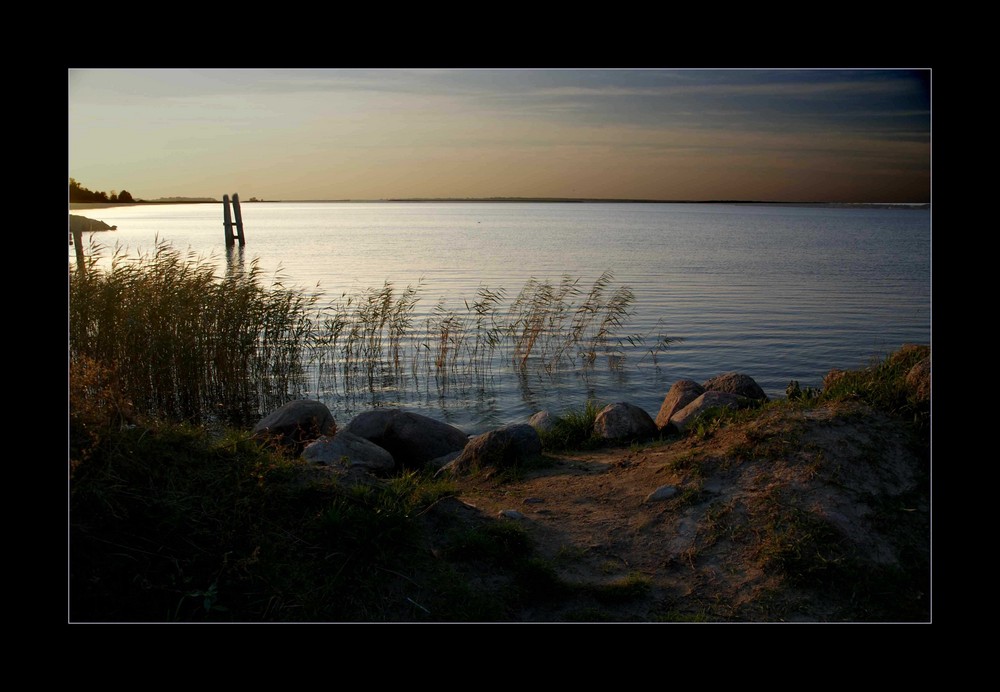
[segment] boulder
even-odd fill
[[[389,472],[395,467],[395,461],[389,452],[375,444],[344,430],[333,436],[323,436],[308,444],[303,450],[301,457],[310,463],[349,468],[360,467],[375,472]]]
[[[674,383],[664,399],[655,420],[656,427],[662,432],[670,426],[670,418],[677,412],[689,404],[705,392],[704,388],[693,380],[683,379]]]
[[[425,467],[436,471],[440,469],[453,461],[461,454],[461,450],[457,451],[454,451],[442,456],[430,460],[426,462]]]
[[[735,409],[744,408],[754,405],[755,400],[734,393],[718,391],[707,391],[692,402],[679,411],[671,418],[670,422],[678,431],[682,431],[696,419],[699,414],[711,408],[726,407]]]
[[[486,468],[502,469],[514,467],[525,461],[539,456],[542,451],[541,441],[535,428],[527,424],[512,424],[471,438],[458,456],[440,470],[452,473],[457,473]]]
[[[655,436],[658,431],[656,424],[650,416],[642,409],[626,402],[618,402],[607,405],[597,414],[594,424],[594,431],[596,435],[604,439],[615,440],[644,438]]]
[[[313,400],[296,400],[288,403],[266,416],[253,427],[252,437],[260,442],[291,451],[294,456],[298,456],[306,444],[324,435],[333,435],[336,431],[336,424],[333,416],[327,407],[321,402]]]
[[[711,391],[726,392],[740,395],[746,398],[765,402],[769,400],[766,394],[753,378],[737,372],[728,372],[708,380],[702,385],[705,391]]]
[[[541,432],[549,431],[554,428],[557,419],[549,410],[542,410],[532,415],[528,421],[528,425],[532,426],[536,431]]]
[[[374,443],[390,453],[398,465],[411,468],[420,467],[437,458],[463,449],[468,441],[468,436],[458,428],[422,415],[397,409],[378,409],[358,414],[344,427],[345,431]]]

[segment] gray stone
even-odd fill
[[[735,372],[729,372],[707,380],[702,386],[705,391],[713,391],[733,393],[755,400],[768,401],[768,397],[755,380],[747,375]]]
[[[497,515],[501,518],[505,518],[517,520],[521,520],[526,518],[524,514],[516,510],[510,509],[501,510]]]
[[[542,410],[534,414],[529,418],[528,423],[539,432],[549,431],[555,426],[556,418],[549,410]]]
[[[379,409],[361,413],[354,417],[343,429],[365,439],[387,450],[394,458],[398,465],[411,468],[423,466],[432,460],[463,449],[469,437],[458,428],[422,415],[396,409]]]
[[[426,463],[426,467],[430,469],[434,469],[438,470],[452,462],[461,454],[461,449],[430,460]]]
[[[336,424],[333,416],[324,403],[313,400],[296,400],[288,403],[266,416],[255,425],[252,432],[253,438],[259,441],[290,450],[296,457],[307,443],[324,435],[333,435],[336,431]]]
[[[535,428],[527,424],[512,424],[471,438],[458,456],[442,469],[452,473],[458,473],[476,469],[490,468],[501,469],[513,467],[526,460],[539,456],[542,451],[541,441]]]
[[[394,459],[388,451],[365,439],[343,430],[332,436],[323,436],[307,445],[300,456],[310,463],[341,466],[348,468],[359,466],[377,472],[391,471],[395,466]]]
[[[678,492],[677,487],[666,485],[658,488],[651,493],[646,498],[645,502],[656,502],[665,500],[673,496]]]
[[[618,402],[607,405],[597,414],[594,424],[594,431],[596,435],[604,439],[615,440],[648,438],[656,435],[658,431],[656,424],[650,416],[642,409],[626,402]]]
[[[725,407],[736,409],[749,407],[756,403],[752,399],[728,392],[714,391],[707,391],[678,412],[671,418],[670,422],[678,431],[682,431],[696,419],[698,415],[710,408]]]
[[[664,399],[654,422],[660,431],[666,430],[670,426],[670,419],[676,412],[682,409],[693,401],[699,396],[705,392],[704,388],[693,380],[683,379],[674,383]]]

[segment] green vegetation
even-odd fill
[[[230,273],[218,280],[211,265],[199,257],[184,256],[160,242],[153,253],[134,260],[117,251],[106,272],[95,269],[100,247],[92,243],[88,269],[70,272],[69,333],[71,380],[79,378],[84,368],[99,369],[103,384],[113,389],[131,415],[198,422],[214,417],[242,425],[287,402],[300,391],[304,354],[311,332],[310,309],[316,297],[285,289],[277,283],[265,289],[255,262],[246,273]],[[90,392],[78,387],[76,393],[85,398]]]
[[[786,389],[786,397],[790,400],[810,400],[819,396],[819,391],[807,386],[803,391],[800,386],[798,380],[791,380]]]
[[[251,441],[249,434],[185,424],[120,425],[114,397],[107,397],[102,411],[95,401],[75,418],[91,435],[79,435],[70,474],[70,618],[74,621],[253,621],[504,621],[527,608],[556,607],[576,599],[610,606],[645,596],[649,580],[635,573],[600,585],[572,584],[561,579],[552,564],[538,557],[533,540],[520,525],[509,521],[448,522],[445,508],[458,491],[450,481],[434,478],[430,472],[407,472],[392,478],[344,485],[330,469],[283,458]],[[585,619],[612,619],[595,609]]]
[[[913,386],[907,382],[907,376],[913,367],[929,355],[929,346],[911,346],[894,352],[882,358],[874,358],[868,368],[837,372],[824,383],[825,388],[819,397],[819,401],[860,400],[877,409],[893,415],[913,420],[922,432],[929,433],[930,401],[916,396]]]
[[[644,596],[651,590],[651,580],[647,576],[637,572],[633,572],[623,577],[604,584],[590,586],[585,590],[599,602],[606,604],[620,603],[634,600]]]
[[[422,547],[417,514],[454,491],[438,481],[408,474],[377,485],[341,486],[320,469],[310,474],[301,462],[286,461],[261,449],[244,434],[211,435],[202,428],[172,425],[116,430],[83,461],[74,467],[71,479],[71,618],[89,621],[320,621],[391,620],[410,615],[418,591],[406,573],[435,575],[434,566]]]
[[[700,412],[697,416],[685,429],[685,435],[705,439],[709,438],[716,432],[729,425],[748,421],[758,416],[762,409],[769,406],[782,406],[786,403],[778,400],[763,405],[740,409],[735,409],[725,406],[709,407]]]
[[[560,416],[556,418],[551,429],[540,431],[539,435],[544,449],[548,451],[561,451],[577,449],[594,448],[604,443],[594,435],[594,423],[599,412],[603,408],[603,404],[593,400],[588,400],[582,409],[575,409],[565,412]]]

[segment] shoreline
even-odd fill
[[[767,206],[850,208],[931,209],[931,202],[814,202],[754,200],[667,200],[608,198],[535,198],[525,197],[457,198],[438,198],[335,199],[257,200],[241,204],[273,203],[440,203],[541,203],[564,204],[569,203],[592,204],[713,204]],[[221,204],[221,200],[193,199],[187,200],[140,201],[127,203],[113,202],[70,202],[69,210],[80,210],[155,205],[200,204]]]

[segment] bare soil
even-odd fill
[[[812,407],[766,409],[753,418],[722,424],[707,432],[666,441],[547,456],[540,464],[513,474],[483,471],[457,480],[461,493],[433,509],[434,522],[515,522],[529,536],[539,558],[570,588],[558,598],[527,600],[506,619],[517,621],[683,622],[690,621],[727,622],[930,621],[930,551],[929,450],[907,424],[852,402]],[[665,486],[675,489],[672,497],[650,500],[650,493]],[[502,588],[504,584],[492,583],[484,565],[483,588]]]

